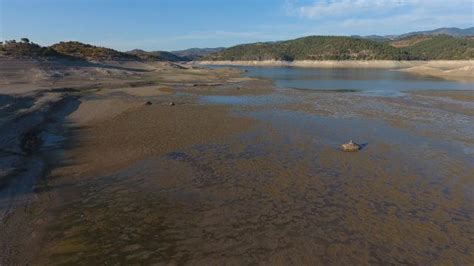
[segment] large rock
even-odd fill
[[[350,141],[350,142],[341,145],[342,150],[348,152],[355,152],[360,150],[362,146],[356,143],[351,140]]]

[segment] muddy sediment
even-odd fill
[[[78,106],[76,97],[62,94],[58,95],[40,93],[26,97],[13,97],[11,105],[8,100],[3,107],[7,107],[2,114],[1,142],[2,146],[0,153],[2,162],[0,166],[2,171],[0,181],[1,188],[0,193],[0,204],[2,233],[0,239],[2,253],[0,257],[1,264],[32,263],[35,254],[39,251],[42,235],[39,230],[46,217],[47,204],[49,200],[47,196],[36,192],[46,178],[51,168],[58,165],[56,161],[60,156],[56,151],[62,144],[54,140],[68,133],[64,123],[64,118]],[[7,108],[15,105],[22,108]]]
[[[474,262],[473,224],[474,144],[470,94],[451,92],[419,92],[400,97],[372,97],[348,93],[276,89],[264,80],[240,79],[239,71],[171,68],[161,66],[152,72],[140,72],[141,77],[154,81],[136,87],[100,84],[93,91],[68,91],[74,94],[74,107],[58,114],[66,119],[47,119],[68,126],[67,145],[49,149],[59,154],[44,181],[36,185],[35,200],[24,202],[25,212],[1,221],[6,235],[0,241],[5,251],[1,263],[66,264],[270,264],[450,264],[468,265]],[[353,139],[365,147],[357,153],[341,153],[339,145]],[[28,228],[17,240],[13,237],[19,228]],[[46,132],[62,129],[53,122]],[[34,235],[32,243],[26,241],[28,233]]]

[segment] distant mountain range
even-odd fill
[[[64,58],[76,60],[97,61],[119,60],[138,61],[189,61],[189,59],[180,57],[172,53],[163,51],[148,52],[137,49],[127,52],[120,52],[110,48],[100,47],[75,41],[60,42],[47,47],[43,47],[24,38],[20,41],[10,40],[12,41],[6,41],[0,45],[0,55],[18,57],[41,58]]]
[[[196,60],[213,53],[216,53],[226,48],[223,47],[220,47],[216,48],[192,48],[184,50],[174,51],[170,52],[178,56],[189,59],[190,60]]]
[[[453,28],[441,28],[429,31],[410,32],[406,34],[381,36],[377,35],[361,36],[310,36],[287,41],[246,44],[234,46],[205,56],[204,60],[284,60],[288,61],[297,60],[443,60],[474,59],[474,27],[465,29]]]
[[[234,53],[236,49],[242,48],[242,45],[228,48],[195,48],[179,51],[171,52],[175,54],[192,60],[224,58],[237,60],[245,58],[252,58],[252,60],[258,60],[263,58],[278,59],[290,58],[316,59],[332,58],[340,60],[351,59],[391,59],[395,60],[404,59],[429,59],[440,58],[451,59],[455,58],[460,59],[473,58],[467,48],[462,46],[472,44],[470,36],[474,36],[474,27],[463,29],[451,27],[453,28],[439,28],[434,30],[413,32],[399,35],[390,35],[382,36],[378,35],[360,36],[355,35],[349,36],[353,39],[365,39],[373,41],[386,43],[380,47],[376,45],[369,49],[357,55],[354,54],[348,55],[349,47],[344,48],[342,46],[335,50],[331,46],[331,42],[328,43],[329,50],[333,50],[331,55],[326,51],[325,55],[321,52],[318,54],[309,54],[305,56],[297,55],[293,52],[286,53],[282,52],[276,52],[272,55],[268,54],[268,51],[262,51],[264,46],[280,47],[282,42],[287,44],[292,41],[281,41],[258,43],[260,54],[254,56],[235,53],[233,57],[223,56],[225,54],[229,55]],[[421,42],[431,40],[433,37],[441,35],[456,38],[437,38],[431,41],[412,48],[406,48]],[[427,49],[434,49],[435,52],[431,53],[425,50],[424,46],[431,46]],[[346,39],[349,37],[341,37],[347,41],[352,41],[354,46],[357,41]],[[338,37],[334,37],[333,42],[339,43]],[[440,43],[438,47],[433,47],[433,43]],[[405,48],[398,51],[391,48]],[[455,49],[451,51],[445,51],[442,49]],[[415,54],[415,50],[423,53],[421,54]],[[304,37],[296,40],[304,39],[312,40]],[[457,40],[463,38],[468,40]],[[324,36],[319,36],[321,40]]]
[[[138,57],[143,60],[148,61],[190,61],[189,59],[181,56],[179,56],[173,53],[164,51],[158,51],[148,52],[143,50],[137,49],[133,49],[135,50],[128,51],[127,54],[130,54]]]
[[[354,35],[350,37],[356,37],[368,39],[378,41],[388,41],[400,39],[418,35],[429,36],[446,35],[454,37],[461,37],[474,36],[474,27],[463,29],[452,27],[450,28],[440,28],[433,30],[412,32],[404,34],[398,35],[383,35],[385,36],[377,35],[372,35],[364,36]]]
[[[274,60],[286,61],[303,60],[451,60],[474,59],[474,37],[460,37],[458,38],[446,35],[428,36],[430,35],[415,35],[388,41],[383,41],[357,37],[333,36],[310,36],[287,41],[258,43],[247,44],[234,46],[209,55],[203,58],[204,60],[219,61],[251,61]]]
[[[433,30],[429,31],[425,31],[413,32],[405,34],[399,35],[398,38],[403,38],[416,35],[427,35],[431,36],[440,35],[447,35],[455,37],[459,37],[474,36],[474,27],[463,29],[451,27],[452,28],[440,28]]]
[[[430,31],[413,32],[399,35],[380,36],[376,35],[366,36],[311,36],[285,41],[264,42],[238,45],[230,48],[193,48],[174,52],[156,51],[150,52],[137,49],[127,52],[121,52],[108,48],[95,46],[74,41],[61,42],[53,45],[44,47],[34,43],[25,38],[20,41],[10,40],[0,44],[0,56],[51,58],[65,58],[77,60],[99,61],[110,60],[153,61],[180,61],[203,60],[284,60],[288,61],[297,60],[442,60],[474,59],[474,27],[465,29],[453,28],[442,28]]]
[[[409,37],[413,36],[424,35],[429,36],[446,35],[454,37],[461,37],[474,36],[474,27],[463,29],[453,27],[449,28],[439,28],[434,30],[413,32],[408,33],[399,35],[387,35],[383,36],[377,35],[362,36],[354,35],[350,37],[359,38],[382,42],[388,42]],[[193,48],[184,50],[176,51],[172,51],[171,53],[190,60],[199,60],[203,58],[207,57],[212,54],[225,50],[227,48],[221,47],[216,48]],[[274,42],[266,42],[267,44],[272,43],[281,43],[278,41]]]
[[[225,49],[224,47],[220,47],[216,48],[192,48],[188,49],[169,52],[163,51],[152,51],[150,52],[138,49],[133,50],[127,52],[127,53],[139,56],[143,59],[148,60],[152,60],[156,59],[156,57],[170,61],[189,61],[198,60],[203,57],[208,55]]]

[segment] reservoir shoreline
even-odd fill
[[[318,61],[312,60],[278,61],[280,60],[264,60],[262,61],[195,61],[194,64],[201,65],[237,66],[251,66],[274,67],[290,67],[313,68],[349,68],[372,69],[389,69],[401,71],[419,75],[436,77],[450,80],[469,81],[474,80],[474,75],[472,74],[474,70],[474,60],[442,60],[420,61],[405,61],[383,60],[347,60],[345,61],[331,60]]]

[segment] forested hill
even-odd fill
[[[12,40],[0,42],[0,56],[49,59],[62,58],[77,60],[96,61],[112,61],[116,60],[121,61],[125,60],[130,61],[188,61],[189,59],[180,57],[168,52],[156,51],[158,52],[148,52],[141,50],[134,50],[127,53],[108,48],[96,46],[75,41],[60,42],[48,47],[44,47],[32,42],[28,38],[24,38],[20,41]]]
[[[185,57],[181,57],[174,54],[170,52],[162,51],[156,51],[150,52],[139,49],[136,49],[129,51],[126,53],[136,56],[145,61],[174,61],[172,62],[181,61],[189,61],[189,59]]]
[[[474,37],[453,38],[449,36],[441,35],[439,36],[433,36],[429,37],[423,36],[423,39],[412,43],[412,44],[402,48],[412,55],[424,60],[457,60],[474,59]],[[402,39],[398,41],[406,40],[419,39],[418,35]]]
[[[472,37],[456,38],[448,36],[438,36],[426,38],[423,40],[401,47],[388,42],[384,42],[376,41],[360,38],[337,36],[310,36],[287,41],[249,44],[240,45],[229,48],[210,55],[204,58],[204,60],[240,60],[244,61],[253,60],[283,60],[287,61],[300,60],[424,60],[443,59],[447,60],[470,59],[474,59],[474,41]]]
[[[70,56],[82,59],[91,60],[136,60],[140,59],[137,56],[121,52],[108,48],[100,47],[79,42],[75,41],[69,41],[65,42],[61,42],[50,46],[50,48],[61,54]]]
[[[190,57],[181,57],[168,52],[147,52],[140,50],[134,50],[126,53],[107,48],[95,46],[78,42],[61,42],[48,47],[43,47],[24,38],[18,42],[14,40],[0,42],[0,56],[28,57],[37,58],[63,58],[98,61],[109,60],[156,61],[220,60],[240,60],[244,61],[275,60],[291,61],[296,60],[461,60],[474,59],[474,36],[455,37],[444,35],[433,36],[427,35],[415,35],[393,40],[376,41],[358,37],[330,36],[310,36],[287,41],[245,44],[225,49],[221,48],[216,49],[214,53]],[[213,49],[206,49],[206,53],[211,51]]]

